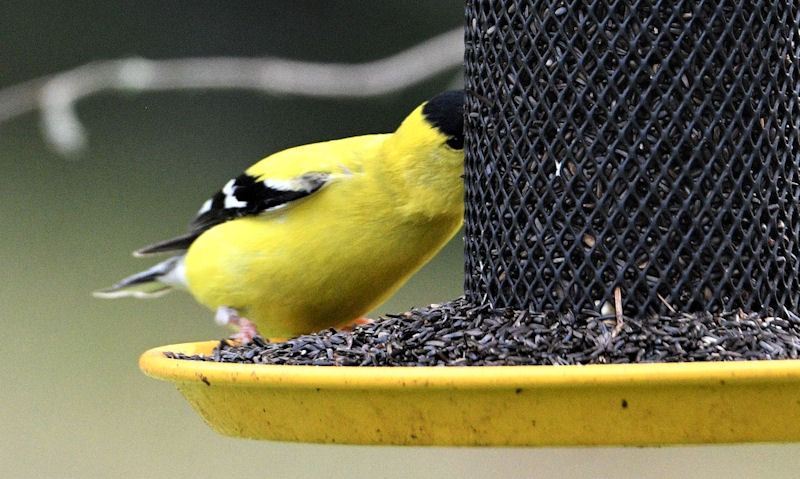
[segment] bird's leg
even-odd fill
[[[225,306],[219,306],[215,315],[215,321],[221,325],[233,325],[239,328],[235,333],[230,336],[230,339],[241,342],[241,344],[246,344],[252,341],[253,338],[259,334],[255,323],[245,318],[240,316],[237,310],[233,308]]]

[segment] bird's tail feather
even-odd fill
[[[183,256],[176,256],[157,264],[149,269],[125,278],[110,287],[92,292],[94,296],[102,298],[114,298],[125,297],[148,298],[157,297],[168,293],[175,287],[185,287],[186,283],[183,262]]]
[[[200,234],[200,232],[193,232],[185,235],[158,242],[144,247],[134,251],[133,256],[140,257],[159,253],[182,250],[187,250],[191,244]]]

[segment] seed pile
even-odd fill
[[[714,315],[708,313],[655,316],[645,319],[624,318],[619,324],[613,316],[602,316],[588,312],[578,317],[508,309],[493,310],[488,306],[474,306],[461,298],[447,303],[415,309],[400,315],[389,315],[370,324],[356,326],[350,331],[327,330],[316,334],[305,335],[279,343],[270,343],[259,337],[248,345],[238,346],[224,339],[210,356],[189,356],[178,353],[166,353],[169,358],[223,362],[331,366],[413,366],[556,365],[606,363],[716,361],[769,359],[795,359],[800,357],[800,317],[790,313],[784,318],[766,317],[738,312]]]
[[[624,289],[625,310],[667,313],[659,295],[681,310],[732,311],[800,310],[800,243],[796,239],[800,221],[800,181],[796,164],[800,143],[800,104],[795,93],[800,90],[797,38],[800,20],[785,3],[757,0],[683,2],[619,0],[598,3],[556,1],[467,2],[465,57],[467,98],[466,167],[467,298],[479,303],[486,294],[494,305],[534,304],[537,310],[577,311],[593,307],[592,298],[609,298],[615,285]]]

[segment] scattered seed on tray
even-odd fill
[[[460,298],[448,303],[419,308],[400,315],[388,315],[370,324],[354,326],[351,331],[328,330],[274,343],[257,336],[250,344],[240,346],[223,339],[210,355],[191,356],[180,353],[164,353],[168,358],[223,362],[294,365],[343,366],[567,365],[572,364],[716,361],[770,359],[797,359],[800,355],[800,317],[789,312],[783,317],[767,317],[739,312],[717,314],[703,313],[681,313],[637,319],[624,317],[620,326],[614,316],[603,316],[587,311],[579,315],[532,312],[508,308],[493,310],[489,305],[475,306]]]

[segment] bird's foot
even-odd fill
[[[246,318],[239,316],[238,310],[225,306],[219,306],[215,316],[216,323],[223,325],[235,325],[239,329],[228,338],[243,344],[247,344],[251,342],[255,336],[259,335],[256,324]]]
[[[259,335],[256,325],[251,321],[245,318],[239,318],[234,324],[240,328],[230,336],[230,339],[240,342],[242,344],[247,344],[251,342],[255,336]]]
[[[342,330],[346,331],[350,331],[354,327],[358,325],[370,324],[370,323],[374,322],[374,320],[369,318],[361,317],[348,324],[341,328]]]

